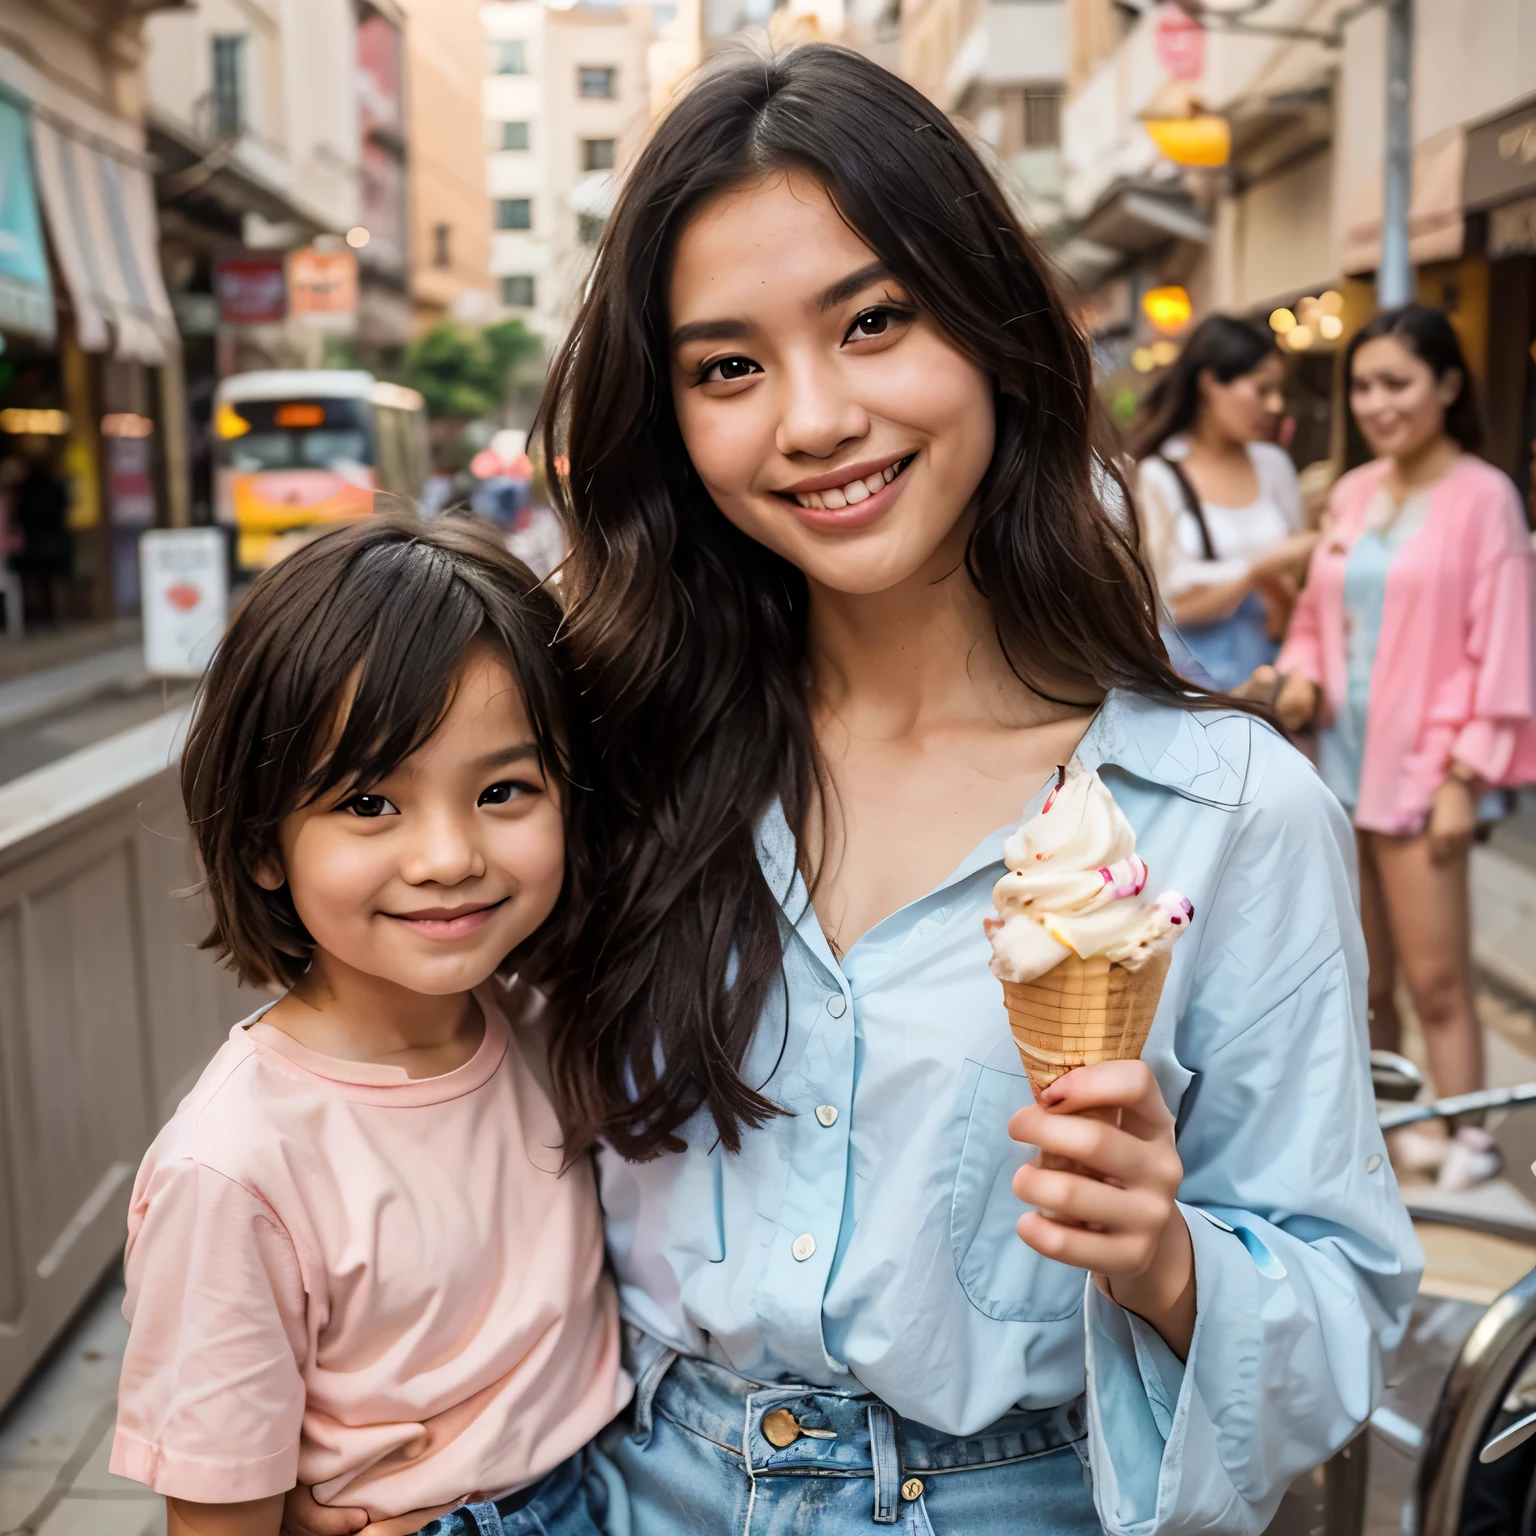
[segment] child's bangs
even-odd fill
[[[361,651],[326,706],[327,726],[317,733],[321,747],[301,789],[301,803],[309,803],[342,787],[364,787],[392,773],[433,735],[451,706],[457,679],[467,651],[478,638],[491,642],[517,677],[520,671],[511,639],[451,558],[422,544],[400,544],[373,549],[356,562],[338,602],[387,589],[390,601],[379,607],[372,627],[360,634]],[[542,748],[542,721],[530,700],[528,707]]]

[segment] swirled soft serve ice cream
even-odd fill
[[[983,922],[992,945],[991,969],[1003,985],[1012,1032],[1036,1093],[1074,1066],[1139,1056],[1156,1010],[1174,943],[1186,932],[1194,916],[1191,903],[1174,891],[1147,898],[1148,869],[1135,848],[1135,833],[1099,776],[1075,762],[1058,771],[1058,781],[1039,813],[1024,823],[1005,843],[1006,873],[993,888],[995,915]]]

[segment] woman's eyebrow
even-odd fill
[[[823,311],[831,309],[844,302],[875,282],[891,278],[892,274],[884,262],[877,259],[845,277],[825,290],[819,298],[819,308]]]
[[[741,340],[749,336],[752,330],[745,321],[729,319],[693,321],[678,327],[672,334],[671,343],[674,348],[680,347],[690,342],[703,341]]]

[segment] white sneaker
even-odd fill
[[[1452,1142],[1447,1135],[1430,1133],[1409,1126],[1388,1136],[1389,1153],[1395,1170],[1400,1174],[1431,1175],[1438,1173],[1448,1156]]]
[[[1455,1192],[1468,1190],[1494,1177],[1502,1171],[1504,1161],[1494,1137],[1480,1127],[1466,1126],[1457,1131],[1440,1167],[1437,1182],[1441,1189]]]

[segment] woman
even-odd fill
[[[1283,678],[1276,707],[1292,729],[1319,720],[1320,772],[1355,821],[1359,849],[1362,913],[1369,957],[1372,1042],[1396,1050],[1402,1031],[1393,996],[1400,967],[1425,1033],[1431,1075],[1442,1096],[1483,1086],[1482,1042],[1471,993],[1468,855],[1483,790],[1536,779],[1535,559],[1515,489],[1503,474],[1473,456],[1482,441],[1479,416],[1459,342],[1443,312],[1413,304],[1375,317],[1353,338],[1347,358],[1351,410],[1376,459],[1339,480],[1331,496],[1329,521],[1277,664]],[[1466,1187],[1499,1171],[1500,1157],[1491,1137],[1478,1127],[1462,1127],[1453,1139],[1404,1133],[1394,1151],[1450,1188]]]
[[[1139,464],[1138,487],[1149,561],[1184,643],[1219,690],[1234,691],[1258,666],[1272,662],[1316,536],[1304,530],[1297,475],[1287,454],[1273,442],[1283,408],[1284,363],[1273,341],[1233,318],[1213,314],[1195,328],[1176,361],[1147,397],[1143,418],[1132,433],[1130,451]]]
[[[1152,591],[1127,534],[1100,501],[1090,355],[1003,195],[957,128],[921,95],[854,53],[813,45],[771,59],[728,59],[672,107],[628,175],[547,398],[545,449],[571,535],[568,639],[588,709],[574,743],[591,789],[573,800],[569,970],[544,973],[560,1022],[551,1043],[571,1156],[598,1145],[609,1249],[619,1280],[637,1397],[602,1440],[622,1477],[610,1528],[634,1533],[853,1532],[884,1524],[941,1536],[1183,1529],[1259,1532],[1289,1480],[1346,1441],[1366,1416],[1417,1285],[1414,1242],[1382,1155],[1367,1072],[1348,826],[1305,762],[1258,720],[1205,707],[1166,664]],[[1193,900],[1197,924],[1174,958],[1144,1059],[1078,1070],[1033,1104],[982,931],[1006,836],[1073,757],[1111,788],[1155,874]],[[1092,1172],[1041,1170],[1037,1147]]]

